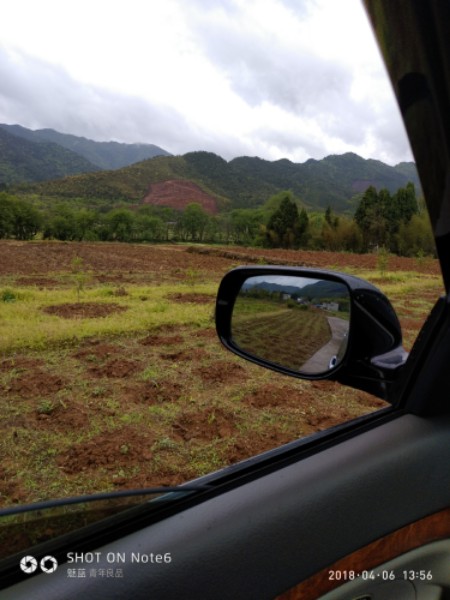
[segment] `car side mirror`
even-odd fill
[[[222,343],[231,351],[244,358],[260,365],[288,375],[308,379],[332,379],[369,392],[388,400],[390,387],[408,356],[402,346],[402,336],[399,321],[389,300],[373,285],[356,277],[330,271],[270,266],[256,267],[240,267],[226,274],[219,287],[216,304],[216,328]]]

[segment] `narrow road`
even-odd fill
[[[331,317],[327,317],[331,332],[331,340],[319,350],[308,360],[302,365],[299,371],[308,374],[318,374],[329,370],[329,364],[331,359],[337,355],[342,343],[344,340],[349,328],[349,321],[338,317]]]

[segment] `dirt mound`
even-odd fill
[[[150,460],[152,456],[150,449],[154,439],[150,433],[140,431],[136,426],[127,426],[108,433],[95,436],[87,442],[76,444],[58,458],[58,463],[64,472],[71,474],[75,474],[85,470],[103,467],[107,469],[115,470],[137,463],[144,463]]]
[[[161,353],[160,357],[166,360],[175,361],[192,361],[201,360],[208,357],[208,352],[201,348],[191,348],[183,350],[177,352]]]
[[[246,373],[244,367],[236,363],[230,363],[224,360],[215,362],[210,365],[198,368],[195,372],[199,375],[203,382],[210,383],[229,383],[243,381],[246,377]]]
[[[129,407],[130,403],[152,405],[158,403],[171,402],[175,402],[182,396],[184,389],[181,384],[174,382],[165,382],[159,383],[152,381],[145,382],[129,385],[123,392],[124,403]]]
[[[167,336],[163,335],[157,335],[151,334],[141,340],[140,339],[140,343],[145,346],[167,346],[176,345],[184,342],[184,338],[180,335],[171,335]]]
[[[69,303],[44,307],[43,311],[49,314],[65,318],[94,318],[105,317],[113,313],[127,310],[126,307],[111,303],[110,304],[90,302],[85,302],[81,303]]]
[[[14,370],[18,372],[24,371],[31,368],[39,367],[44,365],[44,361],[41,359],[22,356],[6,359],[0,362],[0,373],[6,373],[10,371]]]
[[[203,191],[199,186],[187,180],[169,180],[151,184],[148,189],[146,196],[142,200],[142,204],[149,204],[157,206],[167,206],[177,210],[184,210],[189,203],[199,203],[209,215],[218,213],[217,199]]]
[[[104,365],[91,367],[89,373],[97,377],[120,378],[125,378],[139,371],[142,367],[141,363],[135,361],[118,358],[114,358]]]
[[[112,356],[112,355],[120,353],[119,347],[106,343],[102,342],[99,340],[91,340],[82,345],[73,355],[76,358],[89,362],[95,359],[99,360],[106,359]]]
[[[217,438],[228,438],[232,436],[235,430],[235,418],[233,414],[228,414],[224,411],[220,409],[211,408],[201,412],[183,414],[172,426],[175,435],[180,437],[185,441],[195,440],[202,441],[211,441]]]
[[[27,398],[39,396],[44,396],[48,397],[64,388],[66,383],[62,378],[45,372],[39,369],[36,369],[25,373],[12,381],[8,390],[10,393],[17,394],[22,397]]]
[[[211,304],[215,302],[215,296],[210,295],[206,294],[186,293],[175,293],[167,296],[168,299],[183,303]]]

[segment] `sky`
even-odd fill
[[[273,160],[284,158],[297,162],[350,152],[392,164],[413,159],[397,106],[365,12],[359,0],[2,0],[0,51],[0,123],[17,123],[32,129],[50,128],[96,140],[155,144],[176,155],[198,150],[213,151],[227,160],[244,155]]]

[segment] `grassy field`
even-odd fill
[[[300,370],[303,364],[331,339],[331,330],[325,317],[320,311],[312,309],[303,311],[298,308],[280,307],[279,305],[271,306],[272,310],[254,315],[241,312],[242,304],[250,301],[238,299],[235,306],[236,316],[233,320],[233,336],[236,343],[243,349],[251,353],[277,363],[285,365],[292,369]]]
[[[110,244],[2,243],[0,249],[0,384],[2,419],[0,425],[0,506],[115,489],[179,483],[269,449],[383,407],[384,401],[331,382],[309,382],[287,378],[238,359],[220,346],[215,333],[213,316],[215,292],[223,274],[238,263],[295,261],[347,271],[373,282],[389,296],[401,319],[408,350],[443,285],[435,262],[424,266],[412,260],[379,273],[376,264],[355,268],[352,255],[281,253],[238,248],[227,254],[215,249],[202,248],[202,253],[178,246],[157,247]]]

